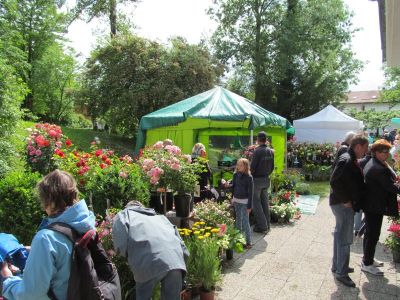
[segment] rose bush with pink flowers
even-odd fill
[[[164,188],[176,191],[180,194],[192,192],[198,179],[198,174],[201,170],[200,164],[196,162],[192,162],[190,155],[184,155],[179,147],[172,145],[163,146],[163,142],[159,141],[152,146],[147,146],[142,152],[139,162],[143,171],[149,182],[153,188]]]

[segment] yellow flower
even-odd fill
[[[206,234],[205,232],[205,237],[209,237],[211,235],[208,231]]]
[[[187,233],[191,233],[193,231],[189,229],[186,229],[185,232]]]
[[[201,236],[198,236],[199,241],[200,240],[204,239],[204,236],[200,235]]]
[[[202,221],[198,223],[201,225],[205,225],[205,222]]]
[[[194,231],[195,236],[196,235],[200,234],[200,231]]]
[[[216,233],[220,232],[219,231],[219,229],[217,228],[215,228],[211,230],[211,232]]]
[[[204,232],[206,230],[204,229],[200,229],[201,232]]]
[[[186,232],[184,235],[186,236],[190,236],[190,234]]]
[[[210,226],[204,228],[207,230],[211,230],[212,228],[213,227],[208,227]]]

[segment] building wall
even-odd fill
[[[343,103],[341,104],[345,113],[348,113],[350,110],[355,108],[357,111],[368,110],[374,109],[376,111],[386,111],[390,109],[391,110],[400,110],[400,104],[398,104],[391,108],[388,103]]]

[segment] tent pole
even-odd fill
[[[284,163],[285,173],[287,170],[287,130],[285,128],[285,146],[284,159]]]
[[[250,137],[249,146],[253,145],[253,137],[254,133],[252,128],[250,131]]]

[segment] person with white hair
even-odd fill
[[[337,163],[339,158],[342,154],[346,153],[349,148],[349,144],[350,145],[352,140],[356,134],[355,132],[351,131],[350,131],[346,133],[344,141],[341,144],[336,153],[336,155],[335,159],[333,163],[332,170],[334,169]]]

